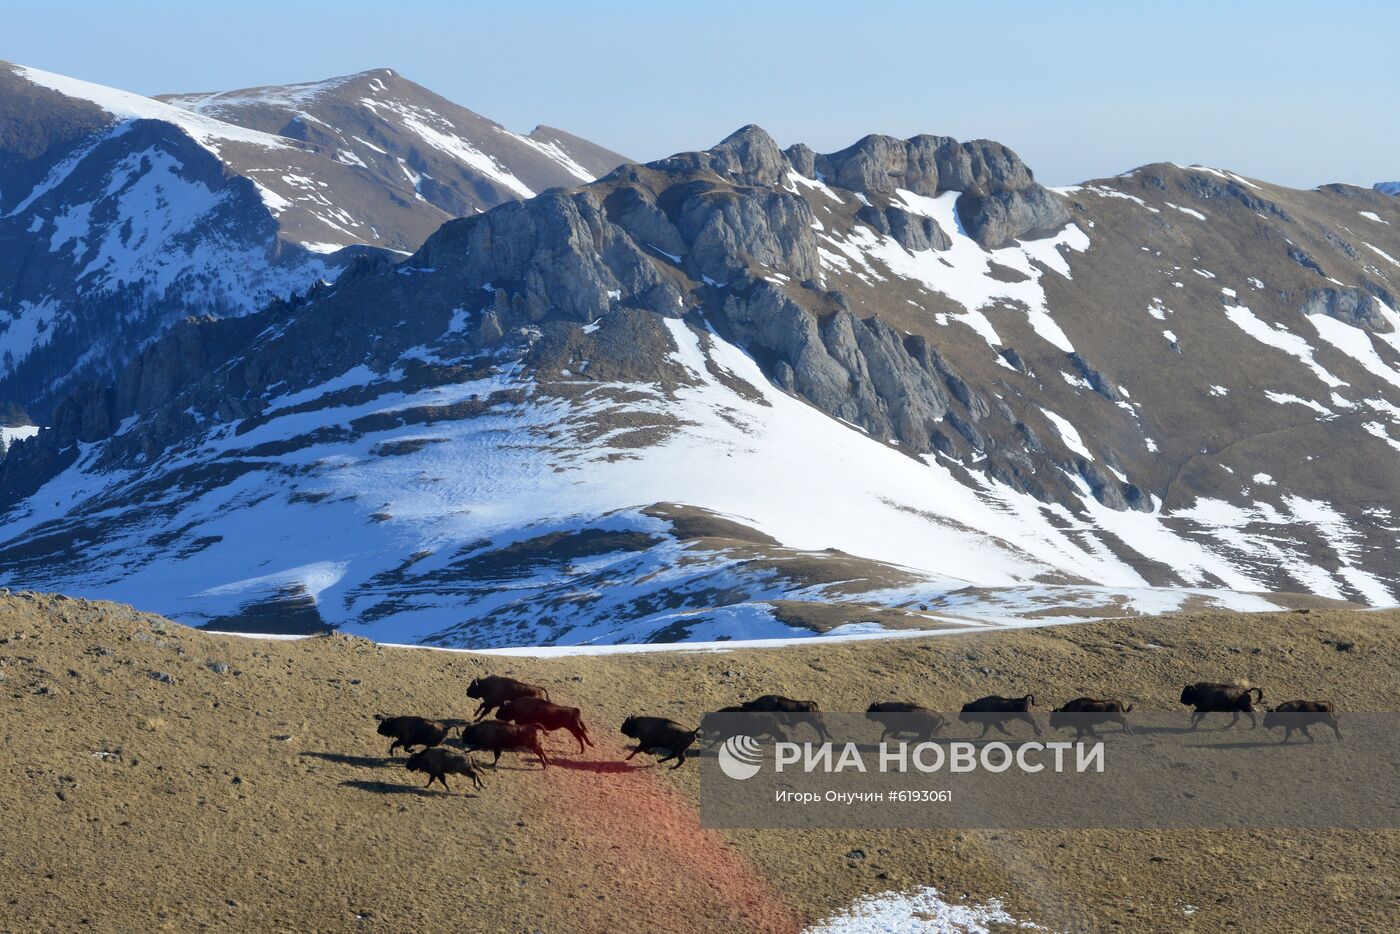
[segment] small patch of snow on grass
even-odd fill
[[[1320,415],[1329,416],[1334,414],[1330,409],[1320,403],[1289,394],[1265,390],[1265,395],[1269,400],[1278,404],[1299,404],[1314,410]]]
[[[807,929],[804,934],[930,934],[990,934],[994,927],[1001,929],[1007,926],[1031,930],[1044,930],[1038,924],[1015,918],[1007,912],[999,900],[993,899],[984,903],[950,902],[933,886],[909,892],[890,891],[860,898],[849,907]]]
[[[1400,260],[1398,260],[1379,248],[1367,242],[1364,245],[1388,261],[1393,265],[1400,266]]]
[[[1055,427],[1067,448],[1081,455],[1088,461],[1092,462],[1094,458],[1082,440],[1080,434],[1068,420],[1057,414],[1042,408],[1042,411]]]
[[[1135,203],[1153,213],[1160,213],[1160,209],[1147,204],[1143,199],[1105,186],[1088,186],[1085,190],[1101,197],[1128,200]]]
[[[1245,305],[1224,305],[1224,311],[1228,318],[1238,327],[1256,340],[1294,357],[1309,367],[1322,382],[1331,387],[1347,385],[1316,362],[1313,356],[1314,349],[1306,340],[1279,327],[1273,326],[1259,318]]]
[[[1203,221],[1207,220],[1207,216],[1196,210],[1180,206],[1170,202],[1165,202],[1167,206],[1200,220]]]

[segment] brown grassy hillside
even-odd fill
[[[1059,930],[1385,930],[1400,922],[1400,832],[1198,831],[702,831],[696,818],[697,770],[661,771],[640,757],[626,764],[617,725],[630,712],[662,714],[694,725],[704,711],[767,691],[817,698],[827,710],[862,709],[870,700],[899,696],[944,709],[984,693],[1034,690],[1049,700],[1097,691],[1170,710],[1184,680],[1233,677],[1268,686],[1269,696],[1326,696],[1344,710],[1395,709],[1400,678],[1400,612],[1345,611],[1147,619],[1007,632],[771,649],[532,659],[385,648],[343,636],[272,642],[208,635],[112,604],[23,594],[0,597],[0,876],[0,930],[421,930],[547,932],[798,930],[868,893],[935,885],[951,900],[1001,898],[1012,915]],[[599,747],[580,758],[562,738],[549,740],[560,767],[543,771],[510,754],[480,793],[424,791],[374,732],[374,712],[470,717],[466,681],[485,672],[512,674],[547,685],[556,700],[581,706]]]

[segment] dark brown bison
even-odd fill
[[[542,768],[547,767],[548,761],[541,742],[541,728],[536,724],[516,724],[497,721],[487,721],[464,726],[461,733],[461,741],[464,748],[469,751],[483,750],[493,753],[492,768],[496,767],[503,751],[533,752],[541,762]]]
[[[711,726],[707,729],[703,724],[697,735],[709,743],[720,742],[732,735],[740,733],[755,737],[768,737],[775,741],[787,741],[788,737],[778,714],[754,711],[742,705],[724,707],[714,712],[718,714],[735,714],[742,715],[742,720],[736,719],[722,728]]]
[[[1102,723],[1115,722],[1127,733],[1133,732],[1124,715],[1133,710],[1133,705],[1124,706],[1121,701],[1114,699],[1099,699],[1079,697],[1052,711],[1049,720],[1051,729],[1073,727],[1076,731],[1076,742],[1086,735],[1097,736],[1094,727]]]
[[[931,740],[934,735],[946,725],[946,718],[928,708],[914,703],[896,701],[872,703],[867,710],[867,718],[881,725],[883,730],[879,741],[883,741],[888,735],[912,735],[926,741]]]
[[[477,767],[470,757],[458,751],[438,746],[422,750],[412,755],[405,764],[409,771],[426,773],[430,776],[426,787],[430,787],[434,781],[440,781],[444,789],[451,790],[445,778],[449,774],[457,774],[467,776],[478,790],[484,787]]]
[[[977,739],[985,738],[990,727],[994,726],[1005,735],[1011,735],[1005,728],[1006,721],[1019,720],[1029,724],[1037,737],[1042,732],[1030,710],[1035,704],[1035,698],[1031,693],[1021,697],[1013,698],[994,695],[984,697],[963,705],[959,719],[965,723],[978,723],[982,725],[982,732]]]
[[[831,741],[831,736],[824,722],[816,702],[809,700],[797,700],[774,694],[761,696],[740,705],[744,711],[775,714],[779,723],[786,724],[793,727],[805,723],[813,727],[823,741]]]
[[[1190,727],[1194,730],[1208,713],[1232,713],[1232,718],[1227,727],[1232,727],[1238,722],[1241,712],[1249,715],[1252,730],[1257,726],[1251,694],[1256,694],[1258,702],[1262,702],[1263,694],[1261,689],[1254,687],[1249,688],[1212,682],[1198,682],[1184,687],[1180,697],[1180,704],[1194,707]]]
[[[522,724],[536,724],[547,732],[563,729],[572,734],[579,744],[579,752],[583,753],[586,745],[593,745],[582,722],[579,708],[562,706],[536,697],[517,697],[502,704],[495,714],[498,720]]]
[[[407,752],[414,746],[434,747],[439,745],[447,738],[449,726],[441,721],[430,720],[419,716],[401,716],[389,717],[381,716],[377,731],[382,736],[393,737],[394,741],[389,748],[388,755],[393,755],[395,750],[401,746]]]
[[[656,754],[665,753],[664,757],[660,758],[658,764],[675,759],[672,769],[678,768],[684,763],[686,750],[695,742],[699,731],[689,730],[675,722],[665,718],[633,715],[626,718],[621,727],[621,733],[637,741],[637,745],[626,758],[630,760],[639,753]]]
[[[549,700],[548,690],[509,677],[493,675],[474,679],[467,688],[467,696],[480,701],[479,707],[475,714],[475,719],[479,720],[508,700],[523,697],[533,697]]]
[[[1268,711],[1264,717],[1263,724],[1266,729],[1285,728],[1285,734],[1281,742],[1288,742],[1294,729],[1299,729],[1310,742],[1314,740],[1307,727],[1320,723],[1330,726],[1338,740],[1343,739],[1331,702],[1296,700],[1282,703]]]

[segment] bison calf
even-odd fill
[[[563,729],[572,734],[579,744],[579,752],[583,753],[586,745],[593,745],[582,722],[580,708],[563,706],[535,697],[517,697],[502,704],[496,714],[498,720],[520,724],[535,724],[547,732]]]
[[[675,759],[672,769],[678,768],[684,763],[686,751],[695,741],[699,731],[688,730],[676,722],[664,718],[633,715],[623,722],[621,729],[622,734],[638,741],[636,748],[626,757],[629,761],[638,753],[656,754],[666,753],[658,760],[658,764]]]
[[[1319,723],[1330,726],[1338,740],[1343,739],[1331,702],[1295,700],[1280,704],[1265,714],[1263,724],[1267,730],[1282,726],[1285,730],[1285,734],[1281,742],[1288,742],[1294,729],[1299,729],[1310,742],[1315,741],[1309,732],[1308,727]]]
[[[1258,701],[1262,702],[1263,695],[1262,690],[1256,687],[1247,688],[1233,685],[1207,682],[1199,682],[1184,686],[1180,699],[1181,704],[1194,707],[1190,728],[1195,729],[1208,713],[1232,713],[1232,718],[1227,727],[1232,727],[1238,722],[1241,712],[1249,715],[1252,730],[1257,726],[1251,694],[1257,694]]]
[[[497,766],[503,751],[533,752],[540,761],[543,768],[548,766],[548,758],[543,749],[540,736],[540,727],[535,724],[516,724],[497,721],[489,721],[462,727],[461,742],[468,751],[482,750],[493,753],[492,768]]]
[[[544,688],[503,676],[489,676],[473,679],[467,689],[467,697],[480,700],[480,704],[475,714],[475,719],[479,720],[507,701],[522,697],[533,697],[548,700],[548,692]]]
[[[931,740],[934,735],[947,724],[945,718],[928,708],[912,703],[895,701],[872,703],[867,710],[867,718],[880,724],[883,728],[880,741],[892,734],[899,735],[907,734],[916,736],[926,741]]]
[[[484,787],[477,767],[470,757],[458,751],[441,747],[435,747],[422,750],[412,755],[405,764],[409,771],[426,773],[430,776],[426,787],[430,787],[434,781],[440,781],[444,789],[451,790],[445,778],[449,774],[457,774],[467,776],[478,790]]]
[[[1035,698],[1031,693],[1018,698],[1012,698],[993,695],[981,698],[963,705],[959,719],[966,723],[981,723],[982,732],[977,739],[985,738],[990,727],[994,726],[1005,735],[1011,735],[1005,728],[1005,723],[1013,719],[1029,723],[1037,737],[1042,732],[1030,710],[1035,704]]]
[[[1133,732],[1124,715],[1133,710],[1133,705],[1124,706],[1121,701],[1114,699],[1103,700],[1085,697],[1079,697],[1050,712],[1050,727],[1057,730],[1071,725],[1076,731],[1075,741],[1080,741],[1085,735],[1098,736],[1093,727],[1102,723],[1115,722],[1127,733]]]
[[[449,728],[447,724],[417,716],[403,716],[387,717],[381,716],[377,732],[383,736],[395,738],[389,749],[388,755],[393,755],[396,748],[402,747],[407,752],[414,746],[437,747],[447,738]]]

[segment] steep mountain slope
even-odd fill
[[[129,600],[195,622],[259,628],[339,625],[383,640],[485,645],[777,636],[1162,611],[1190,601],[1261,609],[1280,599],[1244,596],[1265,589],[1384,605],[1400,587],[1392,510],[1400,480],[1400,339],[1392,290],[1400,276],[1400,206],[1375,191],[1339,186],[1295,192],[1207,168],[1158,165],[1055,193],[1042,188],[1012,151],[992,142],[869,137],[838,153],[785,150],[750,126],[707,152],[684,154],[448,224],[395,269],[357,269],[299,306],[282,305],[237,321],[186,323],[142,355],[114,385],[78,393],[56,411],[53,429],[15,449],[0,475],[7,531],[0,566],[14,582]]]
[[[261,88],[261,103],[242,107],[205,98],[199,105],[179,106],[33,69],[0,63],[0,402],[22,405],[39,418],[83,375],[110,377],[140,346],[187,314],[239,315],[329,279],[366,248],[411,252],[446,219],[533,192],[514,173],[534,185],[575,184],[617,164],[621,158],[564,137],[518,138],[384,70],[291,89]],[[315,113],[341,120],[352,141],[320,131]],[[487,135],[492,145],[474,148],[471,134]],[[219,119],[203,111],[234,114],[234,120]]]

